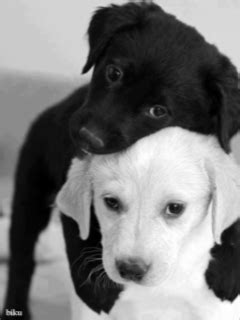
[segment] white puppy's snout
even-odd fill
[[[140,258],[136,257],[132,258],[126,258],[120,259],[115,261],[116,268],[119,274],[123,279],[132,281],[136,282],[140,282],[144,277],[147,273],[150,267],[150,265]]]

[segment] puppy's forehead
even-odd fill
[[[127,179],[137,180],[141,181],[143,176],[147,177],[152,177],[152,175],[166,177],[170,180],[183,180],[187,181],[190,175],[192,181],[199,179],[198,175],[201,174],[201,166],[205,157],[210,153],[215,151],[213,147],[215,142],[214,138],[204,136],[179,128],[167,128],[140,140],[131,147],[125,151],[120,153],[107,156],[96,156],[93,160],[93,167],[94,177],[99,177],[100,181],[109,180],[121,181]]]

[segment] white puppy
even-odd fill
[[[181,320],[239,320],[239,302],[237,298],[233,303],[221,301],[206,284],[205,275],[210,259],[210,250],[215,243],[221,243],[221,233],[240,217],[240,170],[233,158],[223,151],[214,137],[197,134],[180,128],[168,128],[140,140],[126,151],[117,154],[91,157],[86,161],[74,160],[67,181],[57,197],[57,204],[60,210],[75,219],[79,223],[80,235],[84,240],[88,237],[90,221],[90,205],[93,200],[102,235],[103,255],[103,265],[109,277],[114,281],[124,285],[125,289],[109,315],[109,319],[126,320]],[[78,320],[89,320],[83,317]]]

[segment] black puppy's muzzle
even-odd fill
[[[87,152],[91,152],[91,150],[100,150],[104,149],[105,145],[103,138],[96,130],[90,129],[87,127],[81,127],[78,133],[79,135],[80,148],[84,151]]]
[[[123,150],[129,146],[129,144],[123,136],[119,129],[114,125],[107,123],[99,117],[94,117],[88,113],[85,115],[77,114],[73,116],[70,122],[70,130],[71,136],[78,152],[88,154],[86,153],[99,154],[107,154],[112,153]]]

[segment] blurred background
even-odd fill
[[[18,151],[29,124],[40,111],[63,98],[75,88],[88,81],[90,74],[86,76],[81,76],[81,69],[84,64],[88,51],[86,32],[91,16],[96,7],[108,5],[110,3],[124,3],[124,1],[92,0],[85,1],[73,0],[0,0],[0,164],[0,204],[4,216],[0,221],[0,309],[2,304],[4,287],[6,282],[7,240],[9,205],[12,193],[12,179]],[[181,20],[197,28],[206,38],[210,42],[218,46],[221,51],[230,57],[240,71],[240,39],[239,35],[240,25],[240,0],[156,0],[165,10],[174,14]],[[34,311],[37,319],[67,319],[68,302],[65,288],[63,284],[57,280],[54,263],[51,268],[45,268],[45,264],[41,264],[32,291]],[[57,247],[45,247],[47,241],[43,241],[39,256],[41,261],[52,261],[54,257],[62,257]],[[233,150],[240,161],[239,136],[233,140]],[[52,243],[57,244],[62,241],[57,235]],[[54,237],[54,230],[50,230],[50,238]]]

